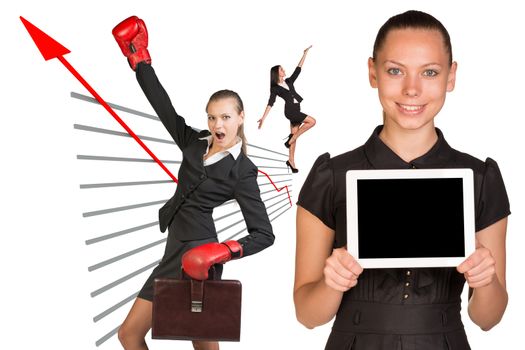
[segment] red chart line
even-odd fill
[[[86,81],[82,77],[71,65],[62,55],[57,57],[60,61],[79,81],[95,98],[133,138],[172,179],[175,183],[179,183],[177,179],[156,156],[140,139],[133,131],[116,113]],[[279,192],[284,189],[286,189],[290,205],[292,206],[291,198],[289,192],[287,184],[284,187],[278,188],[268,174],[260,170],[257,170],[261,173],[265,175],[274,187],[277,192]]]
[[[177,179],[166,167],[146,145],[140,139],[114,111],[98,94],[82,77],[71,65],[62,55],[57,57],[60,61],[80,82],[96,99],[114,118],[135,140],[172,179],[175,183],[179,183]]]
[[[280,188],[281,189],[277,188],[277,187],[268,174],[260,170],[258,170],[258,171],[266,176],[273,186],[277,192],[279,192],[284,189],[286,189],[288,197],[290,204],[291,207],[292,205],[292,204],[288,188],[288,186],[286,185]]]

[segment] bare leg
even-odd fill
[[[295,150],[296,146],[295,143],[291,143],[289,149],[289,161],[292,166],[292,167],[296,168],[294,158]],[[290,126],[291,130],[291,133],[295,135],[298,131],[299,130],[299,126],[297,125],[295,126]],[[293,137],[292,138],[293,140]]]
[[[196,341],[195,341],[193,341],[193,346],[195,350],[219,350],[219,343],[217,342]]]
[[[289,144],[292,145],[296,141],[298,137],[311,128],[316,124],[316,120],[312,117],[311,116],[307,116],[303,121],[303,122],[296,133],[294,133],[293,137],[290,139]]]
[[[137,297],[130,311],[122,325],[120,327],[118,333],[118,337],[125,350],[147,350],[148,348],[144,338],[151,327],[152,319],[152,302]]]

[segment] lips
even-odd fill
[[[412,115],[417,114],[423,111],[425,107],[425,105],[408,105],[397,103],[396,104],[397,106],[400,111],[406,114],[408,114]]]
[[[215,132],[215,136],[218,140],[222,140],[225,136],[225,133],[219,132]]]

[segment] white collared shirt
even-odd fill
[[[230,154],[231,154],[236,161],[241,151],[242,145],[242,141],[240,137],[236,138],[237,143],[228,149],[218,152],[208,158],[203,160],[204,166],[208,166],[216,163],[224,158]],[[200,140],[208,140],[208,146],[206,152],[203,157],[204,157],[208,154],[213,137],[211,135],[206,137],[200,138]]]

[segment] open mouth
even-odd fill
[[[225,133],[219,132],[215,132],[215,137],[219,140],[220,140],[224,139],[225,135]]]

